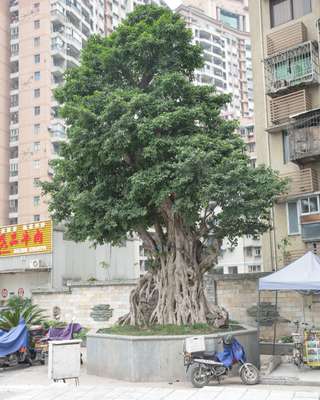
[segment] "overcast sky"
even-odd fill
[[[174,9],[180,4],[181,4],[182,1],[180,0],[165,0],[166,2],[169,6],[170,7],[173,9]]]

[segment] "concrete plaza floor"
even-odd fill
[[[319,386],[320,391],[320,369],[318,368],[313,369],[307,366],[304,366],[298,369],[293,363],[282,363],[269,375],[265,377],[264,382],[267,383],[277,383],[277,382],[289,385],[306,385]]]
[[[227,379],[219,386],[212,385],[201,389],[192,388],[190,383],[186,382],[156,383],[133,383],[118,381],[87,375],[84,368],[80,378],[80,386],[76,387],[73,382],[63,383],[53,383],[48,380],[46,367],[35,366],[30,368],[7,370],[0,372],[0,400],[119,400],[316,400],[320,400],[320,387],[291,387],[280,385],[276,386],[260,385],[252,387],[241,385],[238,379]]]

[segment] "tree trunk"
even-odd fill
[[[171,324],[180,325],[200,323],[211,323],[218,327],[228,324],[228,315],[226,311],[219,307],[210,307],[206,298],[203,279],[204,270],[201,269],[201,265],[198,260],[196,240],[192,241],[188,240],[185,234],[175,231],[175,242],[171,244],[171,250],[166,254],[159,255],[158,260],[158,264],[156,268],[146,273],[140,280],[137,286],[132,292],[130,296],[130,312],[119,320],[119,324],[127,324],[143,326],[154,324]]]

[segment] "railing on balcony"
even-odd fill
[[[315,161],[320,158],[320,109],[311,111],[301,116],[297,116],[289,126],[289,160],[301,164],[306,162]]]
[[[288,178],[289,182],[287,191],[286,196],[294,196],[318,191],[320,187],[318,174],[317,171],[311,168],[307,168],[300,170],[282,175],[282,178]]]
[[[279,93],[283,93],[291,90],[299,85],[304,85],[318,83],[320,82],[318,44],[314,41],[308,41],[269,57],[264,60],[266,81],[266,93],[271,96],[275,96]]]
[[[312,108],[312,102],[310,94],[304,89],[298,91],[274,98],[270,100],[270,127],[280,125],[289,122],[289,118],[294,115],[308,111]]]

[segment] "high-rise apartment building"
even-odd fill
[[[302,255],[309,249],[319,253],[320,249],[320,204],[319,200],[320,186],[320,92],[319,50],[320,5],[319,0],[249,0],[252,37],[256,38],[253,42],[253,54],[254,90],[258,162],[266,164],[279,171],[282,176],[289,178],[288,192],[278,199],[272,211],[273,230],[264,235],[262,248],[265,269],[270,270],[278,268]]]
[[[9,7],[9,0],[3,0],[2,5],[0,8],[0,89],[1,87],[0,94],[0,224],[7,222],[8,216],[8,200],[9,192],[8,187],[9,154],[8,156],[9,148],[8,143],[9,139],[8,135],[9,121],[10,76],[10,30]]]
[[[253,121],[253,87],[251,41],[249,30],[249,18],[247,1],[231,0],[226,1],[218,0],[186,0],[176,10],[185,18],[187,25],[193,32],[194,42],[200,45],[203,49],[204,65],[202,69],[195,71],[195,83],[201,85],[209,84],[215,86],[218,92],[232,94],[232,100],[223,111],[223,117],[230,119],[238,119],[240,124],[239,133],[246,143],[248,154],[253,167],[256,163],[255,132]],[[259,238],[246,237],[237,239],[239,244],[235,247],[226,240],[223,242],[219,266],[226,273],[237,273],[256,272],[262,270],[262,263]]]
[[[167,3],[163,0],[105,0],[105,31],[107,35],[111,33],[121,22],[128,14],[128,13],[132,12],[137,5],[154,4],[165,7],[168,7]]]
[[[48,218],[47,205],[41,197],[38,182],[50,178],[51,172],[48,161],[57,156],[60,142],[65,139],[65,125],[57,116],[57,105],[53,97],[53,89],[63,82],[63,74],[66,68],[78,65],[80,52],[90,35],[94,33],[104,34],[104,0],[3,0],[0,7],[1,28],[0,46],[1,79],[0,129],[1,133],[0,154],[0,224],[37,221]]]
[[[226,117],[239,119],[246,125],[250,125],[253,115],[253,91],[251,57],[251,43],[250,34],[244,30],[240,29],[244,26],[248,25],[248,13],[245,6],[242,10],[243,14],[229,13],[234,15],[235,20],[229,19],[230,20],[221,19],[222,12],[227,13],[227,10],[221,8],[219,4],[224,2],[210,1],[187,0],[187,4],[183,4],[178,7],[176,11],[180,13],[185,19],[188,27],[192,29],[194,42],[200,45],[203,49],[203,55],[205,64],[203,68],[195,72],[195,79],[197,84],[214,84],[218,92],[227,93],[231,93],[233,97],[232,100],[224,114]],[[211,5],[211,9],[215,10],[214,17],[210,16],[209,12],[199,8],[203,2]],[[233,0],[233,3],[239,4],[238,0]],[[208,10],[208,5],[203,9]]]

